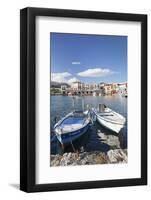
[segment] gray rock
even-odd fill
[[[114,163],[127,163],[127,154],[124,152],[128,152],[126,150],[118,149],[112,149],[114,150],[110,150],[106,153],[97,151],[92,152],[74,153],[65,153],[61,156],[62,155],[51,155],[51,160],[50,165],[53,166],[67,166],[84,165],[97,164]]]
[[[127,163],[128,159],[127,160],[127,156],[122,149],[114,149],[116,150],[111,150],[107,152],[107,153],[109,160],[110,163]]]

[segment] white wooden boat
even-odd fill
[[[99,108],[97,109],[93,109],[93,113],[94,113],[98,122],[102,125],[110,130],[115,132],[117,133],[121,132],[120,131],[124,126],[126,119],[125,121],[125,117],[109,108],[110,107],[107,107],[103,104],[99,104]]]
[[[75,111],[68,114],[57,123],[56,123],[54,127],[54,131],[57,137],[57,138],[61,144],[68,144],[75,140],[85,133],[87,133],[86,132],[90,126],[90,118],[89,111],[84,111],[86,112],[80,111]]]

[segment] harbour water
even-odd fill
[[[73,102],[73,97],[69,96],[51,96],[51,112],[50,110],[51,118],[51,128],[50,126],[51,134],[51,146],[51,154],[55,155],[56,154],[62,154],[66,152],[73,152],[73,147],[71,146],[70,145],[63,150],[62,149],[52,130],[55,123],[60,119],[66,115],[74,110],[86,110],[88,106],[87,105],[91,106],[96,108],[100,103],[104,104],[112,109],[117,112],[121,114],[126,118],[126,122],[125,127],[121,130],[119,134],[115,134],[114,132],[110,131],[102,126],[97,122],[94,122],[90,129],[81,137],[73,143],[75,150],[79,152],[94,152],[92,151],[106,152],[110,150],[112,147],[112,149],[116,148],[127,149],[127,98],[119,96],[120,95],[114,95],[110,96],[87,96],[81,97],[75,96]],[[103,142],[103,138],[105,138],[105,139]]]

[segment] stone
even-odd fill
[[[51,155],[51,159],[50,166],[66,166],[71,165],[69,166],[82,165],[99,164],[116,163],[127,163],[127,150],[117,149],[112,149],[107,152],[107,153],[96,151],[92,152],[74,153],[68,152],[70,153],[65,153],[61,156],[62,155]]]
[[[109,150],[107,153],[108,158],[110,163],[127,163],[128,159],[127,160],[127,156],[122,149],[117,149],[113,150]]]

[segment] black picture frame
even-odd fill
[[[39,8],[35,8],[29,7],[21,10],[20,13],[20,190],[27,192],[34,192],[51,191],[64,190],[87,189],[94,188],[117,187],[125,186],[142,185],[147,185],[147,15],[139,14],[131,14],[119,13],[103,12],[85,11],[57,9]],[[36,155],[35,144],[36,146],[35,139],[36,134],[35,123],[35,113],[36,109],[35,107],[36,97],[35,93],[36,83],[35,85],[36,79],[35,71],[36,73],[35,56],[35,20],[37,16],[51,16],[58,17],[75,18],[92,19],[115,20],[135,22],[141,22],[141,88],[140,88],[143,93],[141,93],[141,161],[141,178],[124,179],[116,180],[106,180],[81,182],[40,184],[36,184],[35,179],[36,173],[35,153]]]

